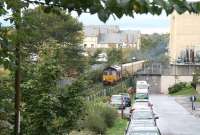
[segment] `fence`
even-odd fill
[[[129,77],[130,78],[127,78],[124,80],[118,83],[117,85],[113,86],[105,86],[102,88],[92,88],[96,90],[89,90],[92,91],[98,91],[94,93],[93,93],[90,95],[86,96],[86,100],[91,101],[92,101],[98,98],[98,97],[111,96],[112,94],[116,94],[122,92],[127,92],[127,89],[132,86],[134,86],[134,85],[133,81],[134,82],[133,78]]]

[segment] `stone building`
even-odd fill
[[[85,48],[119,48],[119,46],[122,46],[124,48],[133,48],[140,49],[140,43],[141,35],[140,31],[126,30],[120,30],[118,26],[112,25],[99,25],[101,26],[95,25],[87,25],[89,26],[84,26],[83,33],[84,31],[84,38],[82,46]]]
[[[193,14],[185,13],[181,15],[177,14],[179,13],[174,12],[171,16],[170,36],[169,48],[168,49],[171,64],[176,62],[176,64],[180,63],[181,64],[196,64],[200,63],[200,15],[196,14]]]

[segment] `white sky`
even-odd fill
[[[164,12],[159,16],[154,16],[149,14],[145,15],[135,15],[135,17],[134,18],[126,16],[124,16],[120,19],[116,19],[116,20],[111,16],[106,23],[101,22],[98,18],[97,15],[83,14],[79,17],[75,14],[77,13],[72,13],[73,16],[78,18],[77,19],[85,25],[105,25],[103,24],[110,25],[119,25],[120,29],[128,29],[139,30],[143,33],[151,34],[152,33],[164,33],[169,32],[169,17],[166,16]]]

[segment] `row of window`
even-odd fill
[[[91,48],[94,48],[94,44],[91,44]],[[84,44],[84,48],[88,47],[87,46],[87,44]]]

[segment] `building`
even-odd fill
[[[124,48],[133,48],[140,49],[140,43],[141,35],[140,31],[124,30],[120,30],[118,26],[112,25],[99,25],[101,26],[95,25],[87,25],[89,26],[84,26],[83,33],[84,31],[84,38],[82,46],[85,48],[118,48],[121,46]]]
[[[200,15],[196,14],[193,14],[185,13],[181,15],[175,12],[171,15],[171,20],[170,37],[170,41],[168,51],[170,58],[171,65],[173,63],[179,64],[177,63],[184,64],[196,64],[200,63]]]

